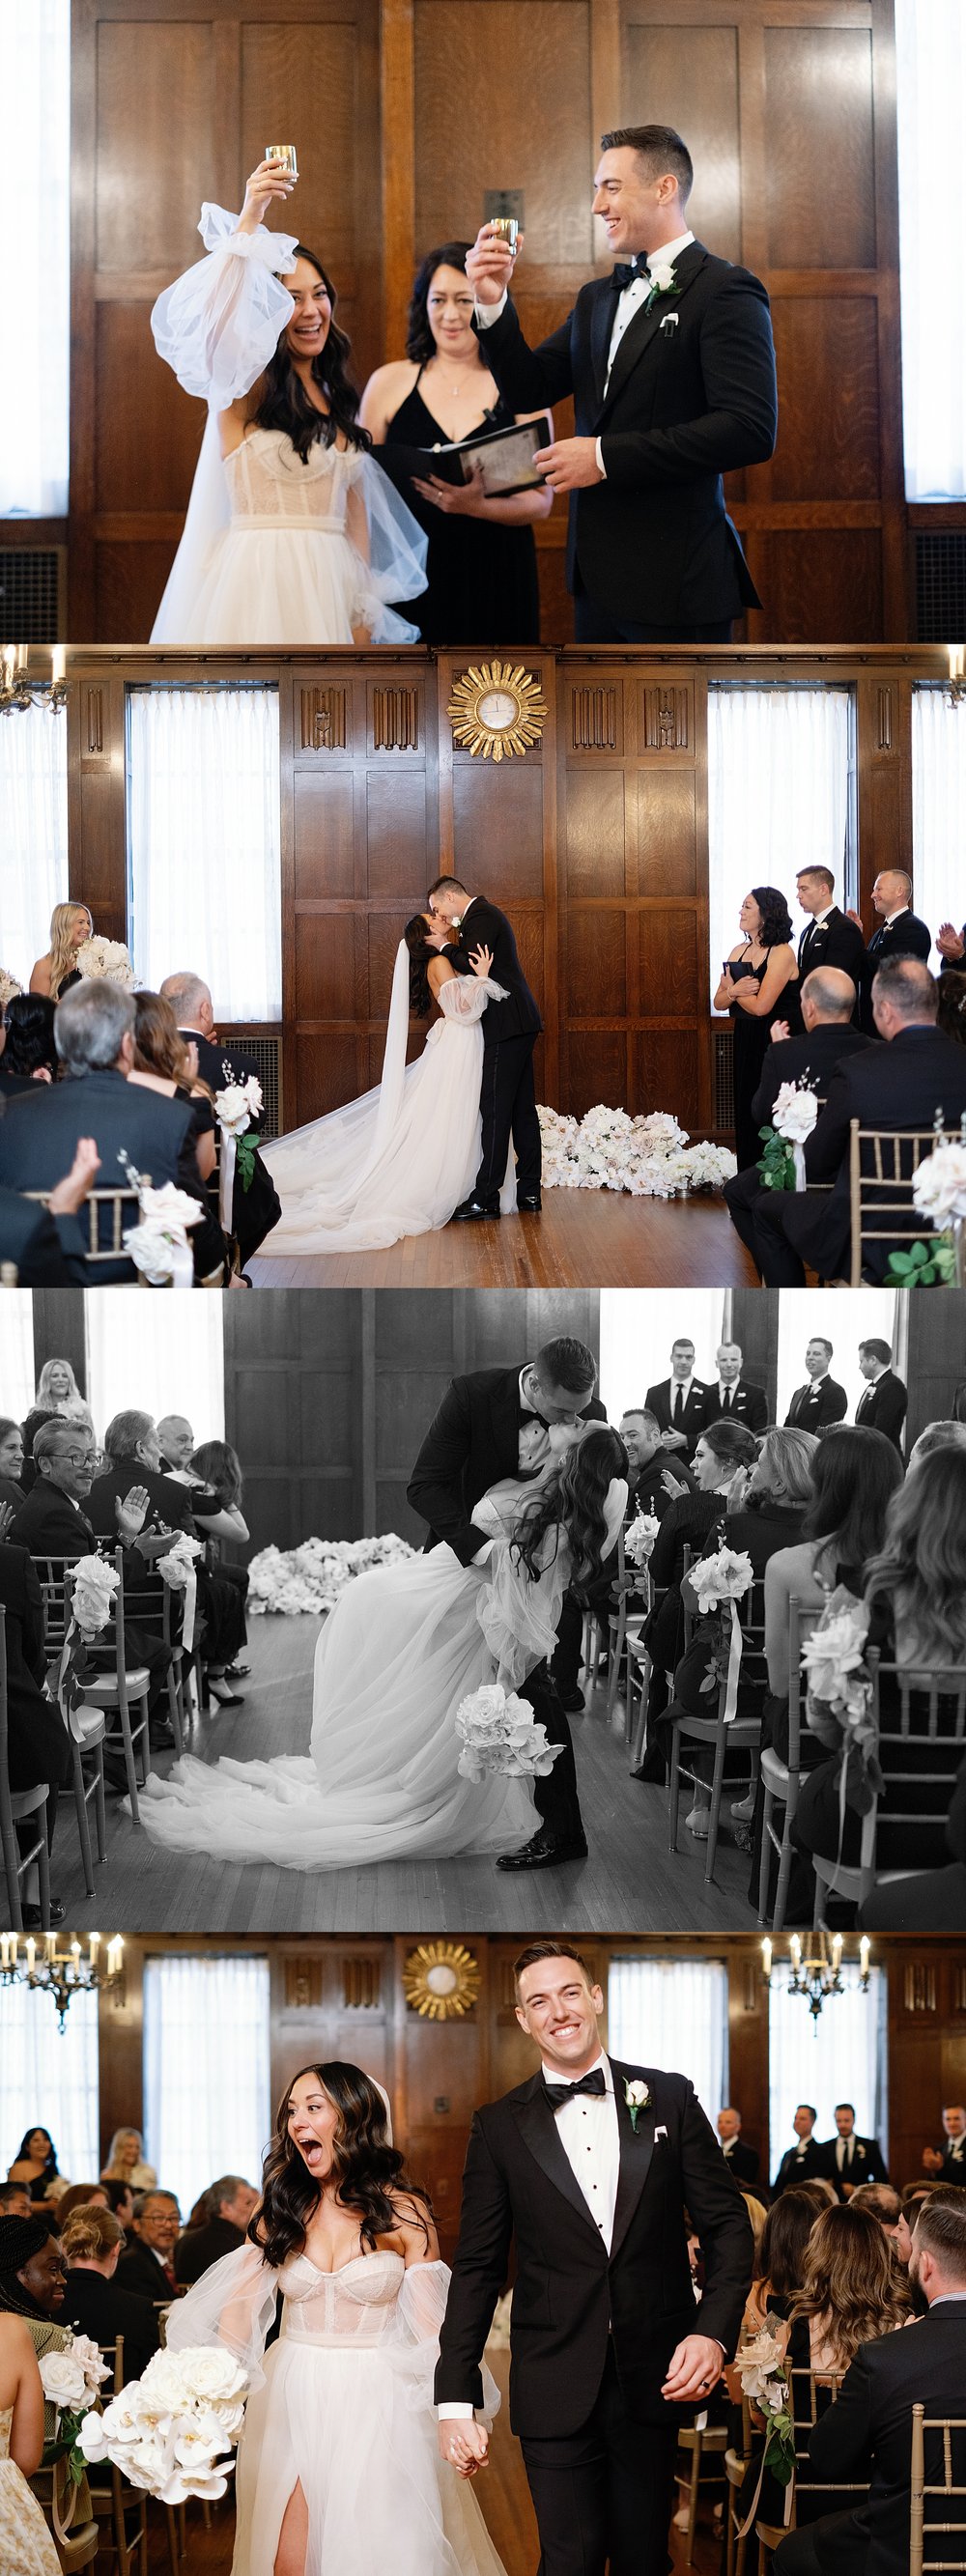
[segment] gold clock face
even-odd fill
[[[442,1940],[422,1944],[411,1951],[405,1959],[402,1980],[407,2007],[425,2019],[440,2020],[464,2017],[478,2001],[481,1971],[473,1954],[461,1944]]]
[[[547,710],[538,679],[523,667],[495,662],[472,667],[454,683],[448,711],[453,727],[454,739],[474,757],[481,755],[498,763],[505,757],[524,754],[540,739]]]

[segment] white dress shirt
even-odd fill
[[[836,2142],[836,2165],[839,2173],[850,2170],[853,2158],[853,2137],[845,2138],[840,2135]]]
[[[696,238],[689,229],[682,236],[662,245],[648,256],[648,274],[638,274],[620,291],[612,330],[604,388],[605,398],[615,358],[621,341],[636,312],[650,294],[652,283],[650,272],[652,265],[663,267],[674,263],[681,254]],[[498,320],[505,309],[507,298],[505,291],[498,304],[485,306],[476,301],[475,318],[479,331],[484,332]],[[596,460],[601,479],[606,479],[601,449],[601,441],[599,437],[595,443]]]

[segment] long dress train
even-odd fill
[[[304,2253],[272,2271],[255,2245],[248,2243],[213,2266],[169,2315],[167,2342],[174,2349],[215,2341],[226,2344],[254,2378],[238,2452],[236,2542],[231,2576],[271,2576],[284,2510],[297,2483],[309,2509],[305,2576],[370,2576],[382,2567],[396,2576],[505,2576],[472,2491],[437,2456],[432,2376],[450,2274],[440,2261],[409,2266],[393,2249],[361,2254],[331,2273],[320,2272]],[[280,2337],[261,2358],[278,2290],[283,2300]]]

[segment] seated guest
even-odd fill
[[[874,975],[885,961],[900,955],[911,955],[928,964],[932,946],[932,935],[928,925],[911,910],[912,880],[905,870],[894,869],[878,873],[872,889],[872,904],[879,921],[866,946],[860,998],[860,1027],[868,1037],[877,1035],[872,1011],[871,990]],[[862,930],[861,917],[853,910],[848,917]]]
[[[683,1481],[692,1492],[697,1489],[692,1472],[673,1445],[662,1432],[655,1415],[645,1407],[629,1408],[622,1416],[619,1428],[628,1456],[628,1508],[625,1517],[625,1530],[639,1514],[662,1519],[675,1497],[669,1492],[665,1478],[669,1470],[678,1488]]]
[[[956,1044],[966,1044],[966,972],[942,971],[938,979],[937,1029]]]
[[[211,1441],[200,1445],[191,1455],[192,1508],[198,1533],[208,1541],[200,1586],[204,1619],[204,1667],[207,1692],[223,1705],[237,1704],[241,1697],[230,1685],[247,1670],[237,1660],[247,1640],[245,1613],[249,1579],[246,1569],[223,1561],[221,1544],[246,1545],[250,1534],[241,1508],[242,1476],[238,1454],[225,1442]],[[217,1509],[209,1508],[214,1496]]]
[[[216,1162],[216,1119],[208,1090],[201,1084],[197,1071],[197,1050],[180,1036],[170,1003],[160,995],[143,990],[135,995],[134,1064],[128,1080],[170,1099],[175,1099],[192,1104],[195,1132],[195,1151],[200,1179],[207,1184],[214,1173]]]
[[[655,1416],[643,1407],[629,1409],[621,1418],[620,1431],[628,1459],[628,1497],[623,1524],[625,1537],[640,1513],[661,1518],[673,1499],[666,1474],[673,1467],[675,1494],[683,1488],[696,1489],[692,1472],[679,1458],[671,1438],[663,1434]],[[578,1684],[583,1648],[583,1606],[572,1590],[565,1595],[551,1667],[553,1679],[565,1709],[577,1711],[584,1707],[584,1696]],[[581,1590],[585,1602],[605,1623],[611,1607],[618,1597],[619,1582],[612,1565]],[[638,1602],[646,1590],[645,1570],[627,1562],[623,1585],[625,1595]]]
[[[126,2289],[114,2279],[125,2240],[123,2227],[111,2211],[90,2205],[76,2209],[62,2227],[61,2244],[67,2268],[63,2319],[76,2333],[88,2336],[103,2349],[123,2336],[123,2371],[125,2384],[139,2376],[160,2344],[156,2310],[148,2298]],[[110,2395],[114,2381],[105,2382],[106,2393]]]
[[[125,2251],[121,2254],[117,2269],[119,2285],[126,2290],[147,2298],[155,2305],[166,2303],[180,2291],[173,2267],[173,2258],[180,2231],[180,2214],[177,2197],[160,2188],[136,2196],[134,2218]]]
[[[0,1505],[6,1504],[13,1510],[18,1510],[24,1498],[24,1491],[20,1481],[24,1457],[22,1432],[19,1425],[10,1418],[0,1418]]]
[[[39,1582],[26,1545],[8,1538],[0,1547],[0,1605],[4,1613],[7,1673],[7,1766],[10,1788],[15,1794],[42,1786],[47,1790],[46,1829],[48,1851],[53,1843],[59,1788],[69,1783],[72,1768],[70,1740],[55,1701],[47,1697],[43,1609]],[[24,1929],[34,1930],[41,1924],[37,1864],[33,1863],[22,1884]],[[25,1852],[37,1844],[37,1816],[33,1813],[15,1822],[15,1830]],[[64,1920],[64,1904],[50,1891],[50,1918],[53,1925]]]
[[[850,1053],[863,1048],[862,1034],[852,1023],[857,994],[850,976],[833,967],[817,967],[805,977],[800,998],[802,1034],[791,1034],[789,1020],[775,1020],[751,1109],[757,1151],[753,1160],[724,1184],[724,1196],[732,1222],[753,1259],[757,1260],[754,1212],[761,1184],[757,1167],[762,1148],[759,1130],[772,1122],[777,1093],[786,1082],[811,1087],[824,1102],[833,1070]]]
[[[893,1369],[891,1344],[882,1339],[874,1338],[860,1342],[858,1354],[859,1368],[866,1382],[864,1391],[857,1404],[855,1419],[857,1424],[882,1431],[894,1443],[901,1456],[903,1426],[907,1407],[907,1388]]]
[[[228,2175],[217,2180],[202,2197],[204,2215],[199,2224],[189,2226],[179,2240],[174,2253],[174,2269],[178,2282],[185,2287],[192,2284],[215,2262],[244,2243],[248,2225],[259,2205],[259,2194],[242,2176]]]
[[[765,1390],[745,1379],[743,1373],[743,1353],[739,1343],[732,1341],[720,1344],[716,1352],[717,1379],[707,1385],[705,1401],[705,1424],[718,1419],[737,1419],[743,1421],[756,1435],[764,1429],[769,1414]]]
[[[67,2222],[76,2210],[95,2206],[106,2212],[108,2206],[106,2193],[102,2184],[93,2182],[72,2184],[56,2204],[57,2216],[56,2220],[58,2233],[62,2236]]]
[[[257,1060],[234,1043],[222,1043],[218,1039],[211,993],[204,981],[191,971],[185,970],[166,976],[160,988],[161,996],[171,1007],[182,1039],[193,1042],[196,1050],[199,1076],[213,1094],[230,1083],[244,1083],[251,1075],[260,1080],[260,1068]]]
[[[881,2181],[860,2183],[852,2189],[850,2204],[851,2209],[863,2208],[871,2210],[881,2227],[896,2257],[907,2267],[909,2247],[901,2254],[898,2241],[903,2209],[900,2193],[891,2184]]]
[[[77,1423],[69,1418],[56,1418],[39,1429],[33,1445],[38,1478],[16,1514],[11,1534],[18,1547],[26,1547],[34,1558],[63,1558],[72,1562],[98,1552],[98,1535],[89,1512],[98,1453]],[[112,1492],[112,1509],[100,1512],[102,1538],[124,1550],[124,1574],[130,1582],[142,1585],[151,1556],[164,1552],[164,1541],[145,1533],[151,1502],[144,1485],[131,1478],[122,1493]],[[151,1677],[148,1705],[159,1743],[166,1740],[156,1716],[171,1659],[170,1648],[135,1621],[127,1621],[124,1635],[133,1664],[147,1664]],[[95,1654],[113,1655],[113,1646],[105,1644],[94,1649]]]
[[[741,2112],[733,2106],[726,2106],[719,2112],[716,2125],[724,2156],[731,2172],[740,2186],[757,2183],[760,2159],[757,2151],[741,2139]]]
[[[8,2215],[0,2216],[0,2310],[25,2319],[38,2360],[49,2352],[66,2350],[71,2338],[62,2323],[66,2280],[66,2266],[57,2236],[52,2234],[47,2216],[38,2210],[25,2219]],[[57,2412],[49,2399],[44,2406],[44,2442],[54,2438]]]
[[[125,2235],[130,2228],[134,2217],[134,2191],[128,2182],[107,2177],[104,2183],[108,2206],[119,2220]]]
[[[775,2576],[779,2576],[908,2576],[912,2407],[919,2402],[930,2417],[961,2418],[966,2352],[966,2206],[937,2194],[916,2220],[909,2275],[918,2318],[905,2332],[882,2334],[859,2345],[837,2398],[814,2426],[809,2441],[809,2465],[816,2478],[868,2483],[868,2498],[848,2514],[825,2517],[784,2537],[774,2556]],[[926,2437],[926,2483],[942,2478],[937,2436]],[[953,2476],[963,2477],[962,2453],[954,2462]],[[958,2451],[964,2437],[952,2436]]]
[[[826,1430],[844,1419],[848,1401],[846,1391],[831,1376],[830,1367],[834,1345],[826,1338],[814,1334],[807,1346],[805,1354],[806,1382],[793,1393],[785,1425],[806,1429],[821,1437]]]
[[[792,2301],[803,2281],[805,2253],[811,2232],[824,2203],[807,2181],[784,2187],[768,2211],[759,2249],[760,2272],[750,2291],[742,2327],[742,2340],[751,2339],[773,2319],[788,2320]]]
[[[55,1003],[50,997],[31,994],[19,994],[11,997],[4,1008],[2,1020],[2,1051],[0,1055],[0,1095],[28,1088],[35,1081],[50,1083],[59,1071],[54,1035]]]
[[[101,2177],[103,2182],[118,2182],[127,2184],[132,2191],[139,2192],[152,2188],[157,2182],[156,2170],[144,2158],[141,2132],[134,2127],[122,2127],[114,2131]]]
[[[929,1132],[938,1112],[946,1128],[956,1132],[966,1105],[966,1052],[937,1031],[938,989],[927,967],[919,960],[899,955],[878,969],[872,986],[874,1021],[884,1046],[874,1045],[847,1058],[832,1075],[826,1104],[804,1149],[808,1183],[833,1182],[830,1193],[808,1187],[803,1193],[760,1192],[754,1207],[760,1273],[767,1286],[804,1285],[806,1262],[828,1280],[840,1276],[850,1265],[849,1153],[851,1120],[857,1119],[863,1129]],[[882,1281],[892,1249],[901,1247],[902,1230],[891,1239],[881,1238],[869,1245],[865,1266],[871,1279]],[[910,1194],[910,1223],[905,1236],[922,1231],[922,1221],[916,1218]]]
[[[152,1534],[181,1530],[193,1535],[193,1498],[181,1484],[161,1473],[158,1434],[152,1416],[130,1409],[113,1416],[104,1433],[104,1468],[92,1481],[87,1504],[88,1516],[96,1537],[116,1540],[119,1508],[133,1489],[147,1496],[148,1508],[142,1519],[142,1534],[150,1540]]]
[[[817,2111],[815,2106],[802,2102],[797,2107],[792,2121],[796,2144],[784,2151],[772,2187],[775,2198],[796,2185],[817,2179],[824,2171],[823,2149],[815,2134]]]
[[[841,2102],[835,2109],[836,2137],[825,2142],[825,2170],[835,2186],[839,2199],[844,2202],[853,2198],[860,2184],[888,2180],[886,2165],[877,2139],[860,2136],[856,2131],[854,2105]]]
[[[17,1275],[7,1283],[25,1288],[94,1285],[95,1276],[87,1257],[89,1233],[79,1220],[79,1213],[97,1179],[101,1161],[93,1138],[82,1136],[77,1139],[72,1165],[46,1193],[45,1205],[21,1191],[0,1185],[0,1265]]]
[[[30,994],[51,997],[56,1004],[64,992],[75,987],[81,979],[76,962],[77,952],[94,934],[93,917],[85,904],[67,901],[54,906],[51,917],[49,950],[33,966],[30,978]]]
[[[663,1777],[664,1751],[652,1732],[667,1703],[667,1680],[679,1662],[682,1639],[682,1611],[680,1589],[686,1547],[696,1554],[724,1515],[738,1470],[752,1467],[758,1451],[752,1433],[738,1420],[716,1421],[699,1435],[692,1462],[695,1490],[688,1487],[675,1469],[668,1481],[677,1488],[661,1523],[649,1563],[655,1593],[660,1593],[645,1635],[653,1664],[648,1713],[648,1759],[653,1766],[638,1773],[641,1778]]]
[[[46,1191],[56,1186],[75,1153],[80,1136],[92,1136],[101,1162],[101,1187],[121,1186],[126,1179],[121,1153],[158,1188],[169,1181],[197,1201],[203,1213],[191,1232],[196,1281],[220,1282],[224,1274],[224,1241],[209,1212],[195,1157],[192,1104],[163,1098],[126,1080],[133,1066],[134,1005],[130,995],[105,980],[84,980],[58,1005],[55,1027],[58,1054],[70,1078],[53,1086],[36,1085],[7,1104],[0,1126],[0,1182],[15,1189]],[[100,1284],[132,1282],[137,1278],[133,1263],[124,1255],[99,1264]],[[109,1246],[108,1211],[104,1211],[103,1243]]]
[[[955,1420],[934,1422],[927,1425],[912,1446],[907,1463],[907,1473],[922,1459],[940,1448],[966,1445],[966,1422]]]
[[[21,2216],[30,2216],[32,2208],[30,2194],[25,2184],[18,2182],[0,2184],[0,2213]]]

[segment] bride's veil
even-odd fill
[[[402,1099],[409,1025],[410,960],[405,941],[401,940],[396,951],[375,1127],[370,1151],[366,1158],[367,1166],[376,1160],[390,1139],[400,1114]]]

